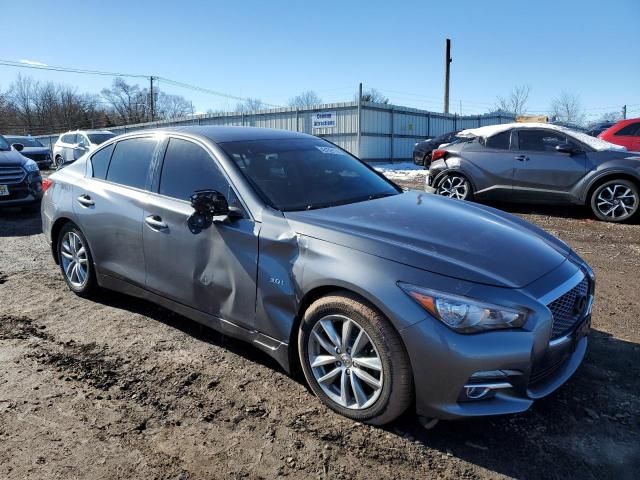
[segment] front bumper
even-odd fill
[[[421,416],[444,419],[453,419],[469,417],[518,413],[527,410],[535,400],[547,396],[565,383],[575,372],[583,360],[586,351],[591,320],[592,290],[591,301],[573,327],[561,338],[550,341],[552,320],[551,313],[544,305],[536,314],[530,329],[494,331],[469,335],[457,334],[437,320],[430,317],[405,329],[400,332],[410,357],[414,374],[417,413]],[[471,398],[470,392],[488,392],[480,398]]]

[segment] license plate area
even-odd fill
[[[9,194],[9,190],[7,185],[0,185],[0,196],[8,196]]]

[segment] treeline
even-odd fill
[[[0,89],[0,134],[28,134],[35,135],[57,133],[72,129],[108,128],[112,126],[146,122],[152,120],[151,97],[149,90],[136,84],[130,84],[121,78],[116,78],[110,88],[103,89],[99,94],[79,93],[77,87],[51,82],[41,82],[29,77],[19,75],[14,82],[5,89]],[[194,113],[192,103],[180,95],[173,95],[154,89],[154,120],[182,118]]]

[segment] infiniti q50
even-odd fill
[[[416,191],[403,191],[367,165],[331,143],[306,134],[266,129],[231,127],[186,127],[138,132],[116,137],[44,181],[43,227],[53,255],[70,290],[86,298],[100,289],[116,290],[153,301],[198,322],[248,342],[272,356],[288,373],[301,369],[312,391],[330,408],[350,418],[374,424],[390,422],[413,404],[421,417],[452,418],[520,412],[562,385],[575,372],[585,355],[595,283],[591,269],[566,244],[522,220],[495,209]]]

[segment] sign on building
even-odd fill
[[[337,112],[316,112],[312,114],[312,129],[329,128],[335,128],[337,125]]]

